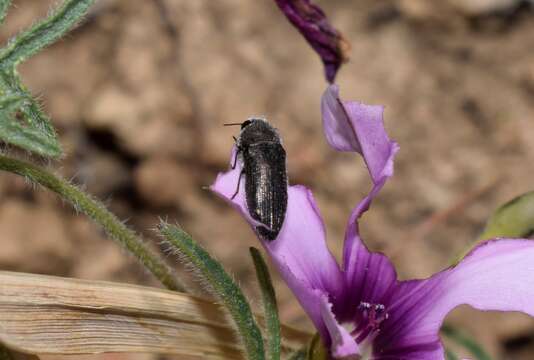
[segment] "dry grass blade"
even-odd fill
[[[84,354],[108,352],[144,352],[173,354],[200,359],[243,359],[242,354],[226,316],[218,305],[190,295],[152,288],[114,283],[91,281],[0,271],[0,342],[18,351],[35,354]],[[286,337],[285,350],[296,349],[304,344],[309,337],[306,333],[286,327],[281,331]]]

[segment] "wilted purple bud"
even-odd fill
[[[321,58],[325,68],[325,75],[328,82],[333,83],[340,65],[348,60],[348,54],[350,50],[350,45],[345,39],[340,32],[335,29],[328,21],[324,12],[316,5],[307,0],[275,0],[279,7],[289,20],[300,32]]]

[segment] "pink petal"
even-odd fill
[[[308,189],[302,186],[288,186],[288,205],[285,220],[277,239],[270,241],[260,240],[284,279],[320,331],[325,335],[326,329],[322,318],[319,299],[323,296],[340,297],[343,285],[342,274],[336,261],[330,252],[326,244],[324,225],[311,193]],[[237,209],[254,230],[258,223],[250,217],[246,204],[244,184],[246,178],[242,178],[240,191],[232,201],[231,198],[235,191],[242,165],[239,160],[236,168],[225,173],[219,174],[211,189]],[[234,149],[231,159],[235,153]]]
[[[418,280],[401,283],[393,296],[388,312],[392,315],[383,325],[381,334],[375,341],[375,351],[380,351],[384,355],[425,353],[424,359],[443,359],[443,352],[438,334],[439,330],[446,315],[458,305],[466,304],[480,310],[517,311],[534,316],[534,240],[519,240],[503,239],[484,242],[475,249],[456,266],[443,271],[426,280]]]
[[[525,239],[498,239],[484,242],[478,246],[455,267],[434,276],[430,281],[435,281],[439,283],[439,289],[444,293],[433,306],[429,315],[437,321],[442,320],[447,313],[460,304],[467,304],[480,310],[517,311],[534,316],[534,241]]]
[[[354,319],[357,313],[357,309],[361,302],[386,305],[389,301],[390,297],[396,286],[397,282],[397,276],[393,265],[386,256],[380,253],[371,253],[361,241],[358,236],[352,243],[351,254],[351,262],[345,273],[346,281],[346,290],[344,304],[338,311],[342,315],[342,320]]]
[[[393,160],[399,146],[387,136],[383,122],[383,107],[366,105],[356,102],[342,101],[339,96],[339,90],[336,85],[332,85],[327,88],[322,97],[321,106],[324,130],[327,140],[332,147],[339,151],[351,151],[359,153],[363,157],[373,181],[373,187],[370,193],[353,209],[346,232],[343,259],[343,267],[349,278],[358,271],[355,257],[361,252],[364,247],[361,243],[358,231],[358,219],[369,207],[372,201],[381,189],[389,177],[393,175]]]
[[[383,125],[383,107],[366,105],[358,102],[350,101],[342,101],[339,96],[339,89],[337,85],[332,85],[327,88],[322,97],[321,104],[324,131],[328,142],[335,149],[339,151],[354,151],[362,155],[366,163],[374,183],[378,183],[393,174],[393,157],[398,149],[398,145],[388,137]]]
[[[360,355],[360,350],[355,340],[345,328],[341,326],[332,311],[332,305],[325,296],[320,298],[321,310],[321,314],[331,340],[331,344],[330,347],[332,355],[336,358],[348,358],[352,356]]]

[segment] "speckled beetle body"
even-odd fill
[[[276,239],[283,225],[287,208],[287,191],[286,154],[277,131],[264,119],[252,118],[241,124],[241,132],[236,144],[243,163],[242,173],[245,177],[246,204],[251,217],[263,225],[256,226],[256,230],[262,238],[271,241]]]

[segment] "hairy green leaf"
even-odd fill
[[[42,111],[38,103],[22,83],[16,69],[17,65],[57,40],[72,28],[86,13],[95,0],[67,0],[48,17],[15,37],[0,51],[0,139],[9,144],[15,145],[38,155],[46,157],[59,158],[62,153],[56,134],[49,118]],[[4,18],[11,1],[0,0],[0,23]]]
[[[56,41],[71,29],[77,22],[81,20],[95,0],[67,0],[47,18],[36,24],[29,29],[21,33],[11,40],[5,48],[0,51],[0,67],[12,69],[20,63]]]
[[[240,289],[226,272],[220,263],[215,260],[184,231],[174,226],[163,223],[158,227],[161,233],[172,248],[179,255],[181,260],[190,265],[200,279],[216,297],[217,296],[229,312],[237,328],[238,333],[242,339],[248,359],[255,360],[265,359],[263,340],[260,331],[247,300]]]
[[[253,247],[250,248],[250,253],[253,260],[259,285],[261,290],[266,324],[267,346],[267,356],[269,360],[279,360],[281,351],[281,341],[280,324],[276,296],[267,265],[263,259],[259,250]]]
[[[47,156],[55,158],[59,157],[62,152],[55,132],[48,117],[41,111],[38,104],[24,88],[19,79],[14,72],[0,71],[0,139],[7,143],[15,145],[42,156]]]

